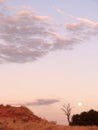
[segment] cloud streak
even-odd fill
[[[94,36],[98,34],[98,23],[92,21],[87,19],[81,18],[77,18],[78,22],[74,23],[68,23],[63,30],[63,35],[60,35],[59,32],[60,27],[57,28],[55,24],[54,26],[52,23],[51,17],[47,16],[43,16],[39,15],[32,9],[29,10],[28,8],[22,9],[19,11],[15,11],[11,12],[6,8],[1,7],[0,10],[0,63],[6,63],[10,62],[15,63],[23,63],[32,62],[44,56],[50,52],[51,52],[58,49],[64,49],[66,50],[69,46],[73,46],[75,44],[80,43],[85,40],[92,36]],[[1,2],[3,2],[3,0],[0,1]],[[65,36],[67,35],[68,37]]]
[[[56,8],[57,13],[62,14],[64,14],[64,11],[63,10],[58,8],[57,10]]]
[[[69,32],[71,36],[71,38],[77,39],[76,40],[78,43],[88,39],[93,36],[97,36],[98,34],[98,22],[94,22],[90,20],[83,18],[77,18],[78,23],[68,23],[66,27]]]
[[[37,106],[50,105],[60,102],[60,100],[56,99],[38,99],[32,102],[28,102],[15,104],[13,105],[17,105],[30,106]]]

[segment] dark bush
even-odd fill
[[[83,112],[79,114],[76,114],[72,116],[72,120],[70,124],[71,125],[78,125],[82,126],[83,124],[85,126],[92,125],[90,126],[94,125],[98,126],[98,112],[92,109],[87,112]]]

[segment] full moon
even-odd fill
[[[81,107],[83,105],[82,102],[78,102],[78,106]]]

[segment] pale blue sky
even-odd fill
[[[65,123],[65,117],[60,109],[64,103],[71,103],[74,107],[73,113],[75,113],[92,108],[97,110],[98,106],[97,102],[98,94],[97,95],[98,87],[98,30],[98,14],[97,16],[98,8],[98,2],[95,0],[7,0],[7,2],[1,4],[0,8],[6,6],[5,10],[9,10],[8,14],[12,14],[13,21],[9,20],[5,12],[6,19],[4,19],[4,26],[2,25],[3,21],[1,18],[0,23],[1,23],[0,28],[1,29],[0,34],[1,43],[0,46],[1,47],[0,54],[0,79],[1,77],[0,86],[0,102],[7,104],[20,104],[24,105],[30,103],[33,105],[27,105],[33,112],[40,116],[50,120],[55,120],[59,123]],[[42,30],[37,30],[40,29],[32,25],[33,19],[30,24],[28,18],[28,17],[32,11],[37,12],[33,16],[35,24],[41,22],[41,26],[42,28],[45,21],[47,23],[46,27]],[[31,32],[27,29],[27,34],[22,34],[16,30],[15,26],[22,28],[24,33],[26,24],[28,24],[31,28]],[[29,36],[31,36],[33,35],[39,39],[41,36],[42,40],[35,42],[32,38],[32,42],[28,42]],[[39,99],[43,100],[45,105],[34,105],[35,102],[40,103]],[[31,7],[31,12],[25,13],[27,10],[27,6]],[[23,22],[23,25],[20,19],[25,14],[26,19],[24,19]],[[83,105],[81,108],[76,104],[81,101]],[[36,52],[30,53],[33,46]],[[48,44],[48,40],[52,43],[48,45],[51,47],[46,47],[46,44]],[[49,28],[51,34],[47,34],[47,28]],[[11,24],[14,24],[15,22],[14,28],[11,28]],[[43,37],[46,41],[42,47],[43,43]],[[32,34],[32,30],[34,30],[36,34]],[[49,16],[49,18],[44,17],[42,16]],[[37,61],[33,59],[37,57]],[[16,17],[15,12],[18,12]],[[27,23],[24,22],[26,20],[28,20]],[[22,40],[18,39],[20,36]],[[39,52],[43,50],[43,53]],[[75,41],[72,39],[76,38]],[[30,48],[29,43],[32,47]],[[28,48],[29,50],[24,50]],[[8,35],[8,37],[4,36]],[[40,58],[40,54],[42,55]],[[34,55],[39,54],[36,56]],[[25,8],[22,7],[25,6]]]

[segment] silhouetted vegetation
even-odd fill
[[[91,125],[91,126],[95,125],[98,126],[98,111],[96,111],[92,109],[87,112],[83,112],[79,114],[76,114],[72,116],[72,120],[70,124],[73,125],[78,125],[82,126],[82,125],[86,126]]]
[[[63,105],[63,107],[61,108],[67,118],[68,123],[70,126],[70,121],[72,108],[70,104],[66,104],[68,105]]]

